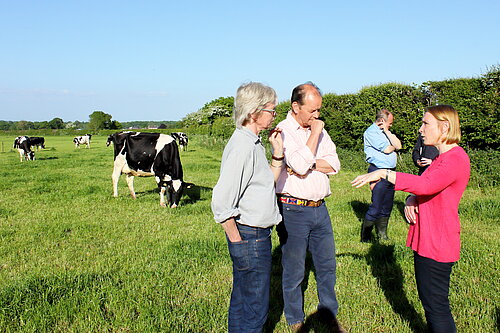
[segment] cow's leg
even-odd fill
[[[113,195],[114,197],[118,197],[118,183],[121,173],[121,167],[116,165],[115,164],[114,169],[112,174],[113,190]]]
[[[165,195],[166,189],[163,185],[161,188],[160,186],[160,206],[165,207],[166,207]]]
[[[20,161],[23,162],[24,152],[22,150],[18,149],[18,151],[20,155]]]
[[[136,195],[134,189],[133,183],[134,179],[134,176],[130,174],[127,174],[126,179],[128,187],[130,191],[130,196],[131,194],[132,198],[136,199]]]

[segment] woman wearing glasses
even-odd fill
[[[395,189],[412,193],[406,201],[405,214],[410,226],[406,245],[413,249],[415,275],[419,297],[424,308],[428,326],[431,332],[456,332],[456,327],[451,312],[448,298],[450,277],[453,264],[460,259],[460,223],[458,213],[458,205],[470,177],[470,162],[466,153],[458,144],[461,137],[458,112],[449,105],[440,105],[427,108],[422,120],[422,124],[419,130],[426,146],[435,146],[440,154],[420,176],[412,175],[383,169],[359,176],[352,181],[353,186],[360,187],[369,182],[385,179],[394,184]]]
[[[234,105],[234,116],[236,128],[225,148],[223,153],[219,179],[213,190],[212,207],[215,221],[221,224],[226,234],[229,251],[233,264],[233,286],[229,308],[228,332],[261,332],[266,321],[268,312],[272,254],[271,229],[281,221],[275,194],[274,184],[281,170],[283,162],[283,145],[280,130],[272,131],[269,138],[273,151],[273,161],[269,164],[267,160],[264,147],[258,135],[263,130],[270,128],[276,114],[274,109],[277,103],[277,95],[273,89],[260,83],[251,82],[238,87]]]

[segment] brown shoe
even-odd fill
[[[304,327],[304,323],[300,322],[301,323],[296,323],[289,326],[292,332],[296,333],[300,333],[305,332]]]

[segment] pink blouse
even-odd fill
[[[418,207],[417,222],[410,226],[406,246],[410,247],[420,255],[441,262],[456,262],[460,257],[460,223],[458,213],[458,207],[459,203],[470,177],[470,161],[468,156],[462,148],[457,146],[438,156],[421,176],[397,172],[395,189],[412,193],[417,196]]]

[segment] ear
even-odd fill
[[[291,104],[292,110],[295,114],[297,114],[300,108],[300,107],[299,103],[295,101],[296,102],[294,102]]]
[[[443,121],[442,123],[441,130],[442,134],[448,133],[449,129],[450,126],[448,121]]]

